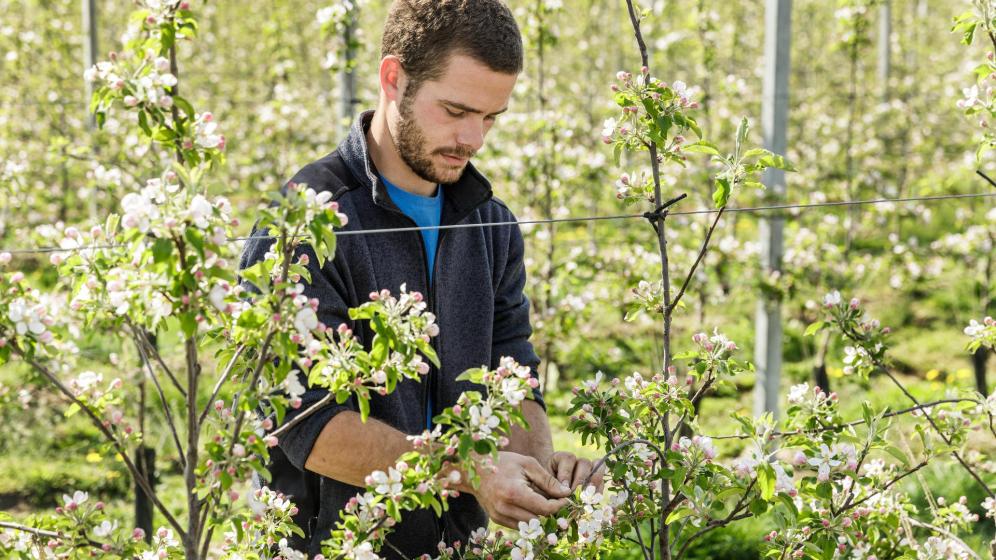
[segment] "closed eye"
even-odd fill
[[[447,113],[450,117],[456,118],[460,118],[464,116],[465,116],[466,112],[456,112],[451,110],[447,108],[444,108]]]

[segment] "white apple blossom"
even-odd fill
[[[598,390],[598,387],[602,381],[604,376],[603,372],[597,371],[594,379],[583,381],[583,387],[589,392],[594,392]]]
[[[210,290],[208,298],[211,304],[219,311],[224,311],[227,305],[225,299],[227,295],[227,291],[223,286],[216,284]]]
[[[615,132],[617,124],[615,119],[610,118],[603,121],[603,128],[601,134],[603,140],[610,141],[612,137]]]
[[[108,520],[104,520],[104,521],[95,527],[94,526],[93,533],[95,537],[104,538],[112,535],[118,529],[118,523],[116,520],[112,522]]]
[[[72,496],[63,493],[63,505],[67,508],[75,508],[81,505],[87,501],[89,496],[87,492],[76,490]]]
[[[527,392],[520,379],[515,378],[503,379],[501,385],[501,396],[512,406],[518,406],[526,397]]]
[[[823,482],[829,480],[831,469],[840,465],[841,461],[836,458],[836,453],[829,448],[825,443],[821,445],[819,455],[808,460],[808,464],[818,468],[818,481]]]
[[[985,511],[985,517],[996,519],[996,498],[991,497],[987,497],[982,503],[982,507]]]
[[[826,307],[831,307],[841,304],[842,298],[840,292],[836,290],[825,295],[823,302]]]
[[[803,384],[798,384],[791,387],[788,396],[788,402],[791,404],[800,404],[806,400],[810,393],[810,388],[808,383],[801,383]]]
[[[225,141],[224,136],[218,133],[218,126],[212,114],[208,112],[196,115],[193,126],[196,144],[206,149],[223,149]]]
[[[44,321],[47,312],[44,306],[38,303],[33,303],[28,301],[23,298],[19,298],[12,301],[8,307],[8,317],[13,323],[16,331],[18,335],[24,335],[30,332],[32,335],[42,335],[46,330],[46,326]]]
[[[492,408],[487,404],[471,406],[469,410],[471,428],[475,429],[476,433],[485,436],[490,435],[494,429],[498,427],[500,423],[500,419],[494,414]]]
[[[296,398],[301,396],[306,392],[306,388],[301,383],[297,370],[292,370],[287,376],[281,385],[282,390],[286,392],[291,398]]]
[[[319,323],[318,318],[314,310],[310,307],[303,307],[296,312],[293,323],[295,328],[303,335],[309,335],[313,330],[317,328]]]
[[[214,208],[208,200],[204,196],[197,194],[191,200],[188,208],[186,212],[186,217],[197,227],[201,229],[206,229],[209,225],[209,219],[213,214]]]
[[[103,381],[103,375],[92,371],[85,371],[80,373],[77,377],[69,382],[69,386],[73,390],[75,394],[79,395],[87,392]]]
[[[122,221],[122,225],[128,228],[134,228],[144,233],[149,231],[152,222],[160,217],[160,213],[153,199],[149,194],[152,194],[146,189],[139,193],[129,193],[124,196],[121,201],[121,205],[123,212]]]
[[[370,475],[371,485],[375,485],[374,491],[379,494],[388,496],[400,494],[403,488],[402,477],[402,473],[393,467],[390,467],[388,473],[381,471],[375,471]]]

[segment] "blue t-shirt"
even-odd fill
[[[438,186],[435,195],[431,197],[421,196],[404,190],[392,184],[385,178],[381,176],[391,198],[401,211],[408,216],[420,227],[432,227],[440,225],[443,202],[442,185]],[[433,274],[434,261],[439,235],[439,229],[420,230],[427,257],[428,275],[430,282]]]
[[[421,196],[404,190],[392,184],[381,175],[382,182],[386,185],[390,197],[402,212],[408,216],[420,227],[440,226],[443,201],[442,185],[438,186],[435,195],[431,197]],[[439,235],[439,229],[420,230],[427,257],[428,276],[431,283],[435,256]],[[432,397],[431,392],[427,401],[426,420],[426,429],[432,429]]]

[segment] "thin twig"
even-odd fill
[[[240,344],[235,353],[230,360],[216,383],[206,404],[199,417],[199,423],[203,424],[212,407],[215,400],[224,384],[233,370],[238,360],[247,348],[246,344]]]
[[[0,522],[0,528],[4,528],[33,534],[38,536],[66,540],[73,540],[73,536],[62,532],[49,531],[11,522]],[[101,549],[104,544],[86,537],[86,544],[94,548]]]
[[[275,430],[267,434],[279,438],[285,433],[308,417],[315,413],[322,408],[329,405],[333,398],[333,394],[330,392],[289,421],[285,423]]]
[[[996,498],[996,495],[993,491],[967,463],[956,450],[952,450],[952,454],[962,466],[978,483],[985,491],[989,497]],[[920,403],[892,373],[880,360],[876,360],[876,365],[904,394],[908,398],[915,404],[920,405]],[[951,446],[952,442],[936,423],[928,411],[924,410],[923,414],[930,424],[946,444]]]
[[[677,307],[678,303],[684,294],[698,267],[708,251],[711,238],[727,206],[723,206],[716,215],[704,239],[697,257],[682,284],[679,291],[670,304],[670,310],[672,311]]]
[[[924,460],[910,470],[894,478],[871,494],[857,501],[851,503],[842,508],[838,513],[843,513],[858,506],[876,495],[882,494],[889,488],[908,476],[920,470],[928,464],[928,460]]]
[[[981,557],[970,547],[962,540],[954,534],[943,528],[916,520],[912,518],[907,518],[907,521],[911,524],[915,526],[930,530],[943,535],[949,539],[957,543],[968,555],[977,560],[981,560]]]
[[[172,382],[174,386],[180,393],[185,400],[187,396],[187,393],[169,366],[165,362],[162,357],[157,348],[150,343],[147,337],[138,337],[138,339],[143,345],[146,351],[159,365]]]
[[[159,499],[149,482],[138,470],[132,461],[127,451],[121,444],[117,437],[104,425],[102,420],[84,403],[77,398],[69,388],[64,385],[58,377],[42,364],[33,358],[27,356],[16,343],[10,346],[14,352],[33,368],[47,379],[73,403],[79,407],[91,420],[95,426],[115,448],[132,476],[167,521],[182,538],[186,533],[176,519]]]
[[[185,468],[186,463],[185,454],[177,430],[176,425],[171,412],[171,408],[165,396],[161,386],[153,370],[147,354],[140,339],[147,338],[147,334],[139,330],[129,322],[130,330],[132,331],[132,335],[136,340],[136,346],[139,351],[143,365],[147,371],[149,377],[152,381],[156,389],[160,399],[169,430],[178,454],[181,468]]]
[[[846,423],[824,426],[819,428],[811,429],[799,429],[792,431],[784,432],[778,431],[770,433],[774,437],[780,437],[807,434],[815,434],[830,431],[838,431],[847,428],[865,424],[865,420],[857,420]],[[890,412],[883,415],[882,418],[888,418],[905,414],[943,404],[965,402],[971,402],[978,403],[976,399],[963,398],[955,399],[944,399],[921,404],[898,411]],[[733,435],[709,436],[713,440],[735,439],[750,439],[755,436],[740,434]]]

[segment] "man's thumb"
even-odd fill
[[[527,463],[525,472],[530,481],[540,490],[552,498],[563,498],[571,495],[571,489],[559,481],[536,461],[531,461]]]

